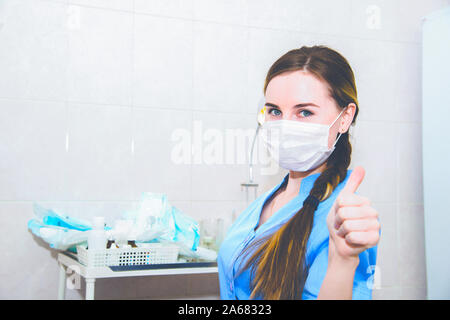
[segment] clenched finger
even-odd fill
[[[379,230],[380,226],[380,225],[377,219],[357,219],[355,220],[345,220],[340,226],[337,232],[336,232],[338,236],[345,237],[349,232],[374,231]]]
[[[345,220],[355,219],[372,218],[378,218],[378,211],[372,207],[365,205],[359,207],[357,206],[352,206],[340,207],[337,211],[335,217],[335,224],[334,226],[337,230]]]
[[[358,246],[356,245],[368,247],[367,248],[375,246],[378,242],[379,238],[379,234],[378,231],[370,231],[364,232],[366,231],[360,232],[356,231],[354,232],[350,232],[346,234],[345,239],[346,241],[349,245]]]
[[[352,206],[360,206],[365,205],[369,206],[371,205],[370,200],[366,197],[351,193],[341,192],[337,198],[336,201],[337,207]]]

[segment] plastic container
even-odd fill
[[[138,248],[119,248],[113,249],[91,250],[81,246],[77,246],[77,256],[80,263],[88,267],[122,266],[169,263],[176,263],[178,259],[179,248],[177,245],[157,243],[147,243],[144,245],[139,244]]]
[[[102,250],[106,249],[107,240],[107,236],[105,231],[104,228],[104,217],[94,217],[93,220],[93,227],[91,230],[87,231],[88,233],[88,248],[94,250]]]

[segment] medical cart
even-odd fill
[[[79,262],[75,254],[68,252],[58,252],[59,273],[58,296],[58,300],[64,300],[65,296],[67,279],[67,268],[85,278],[86,284],[86,292],[85,296],[86,300],[93,300],[94,296],[96,279],[101,278],[130,277],[139,276],[169,275],[190,274],[218,273],[217,262],[185,262],[128,266],[114,266],[92,267],[87,267]]]

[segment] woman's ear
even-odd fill
[[[349,103],[343,114],[341,124],[339,130],[339,132],[343,133],[347,132],[353,120],[354,116],[356,112],[356,104],[354,103]]]

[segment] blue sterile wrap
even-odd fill
[[[82,220],[59,214],[50,209],[46,209],[35,203],[33,206],[35,218],[28,220],[28,228],[33,234],[42,239],[49,244],[51,248],[62,250],[69,250],[74,251],[76,245],[87,241],[87,235],[86,231],[92,228],[90,223]]]
[[[195,220],[188,216],[184,214],[177,208],[169,205],[167,208],[162,220],[168,229],[170,231],[160,237],[166,240],[170,240],[175,242],[182,243],[186,247],[193,251],[197,250],[199,243],[200,237],[198,224]]]
[[[42,219],[43,224],[50,226],[55,226],[82,231],[86,231],[92,229],[92,227],[90,223],[86,221],[83,221],[79,219],[68,216],[64,216],[59,214],[55,212],[51,209],[46,209],[42,207],[35,203],[33,207],[34,207],[34,211],[36,216]]]
[[[128,218],[133,218],[135,226],[136,241],[148,241],[153,240],[174,242],[191,250],[196,250],[200,240],[199,227],[197,222],[192,218],[182,212],[177,208],[169,204],[167,200],[167,196],[163,194],[144,192],[141,197],[141,204],[139,209],[134,215],[128,214]],[[150,232],[152,229],[154,232]]]
[[[130,228],[120,235],[136,242],[174,242],[186,251],[196,251],[200,240],[199,227],[196,221],[168,203],[166,195],[157,193],[143,192],[140,204],[138,211],[124,212],[124,219],[130,221]],[[34,203],[34,210],[35,218],[28,221],[28,228],[32,233],[41,238],[53,248],[63,250],[74,250],[76,245],[87,241],[88,235],[87,231],[92,229],[91,223],[65,215],[61,215],[50,209],[46,209]],[[105,230],[111,230],[110,233],[114,238],[119,231],[123,232],[123,230],[118,230],[105,227]]]

